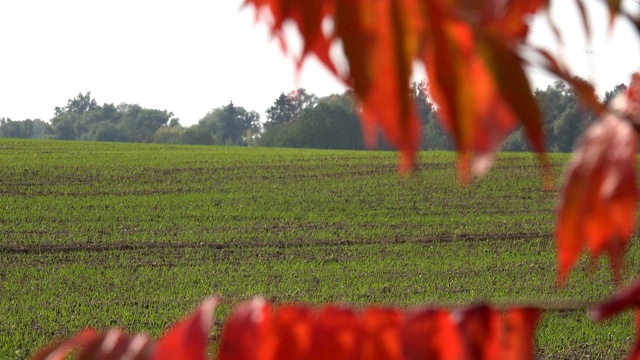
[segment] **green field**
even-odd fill
[[[536,159],[529,154],[502,154],[489,174],[465,189],[457,186],[454,153],[432,152],[420,154],[418,172],[404,179],[396,173],[396,153],[367,151],[338,151],[11,140],[1,139],[0,148],[0,359],[24,357],[41,345],[89,326],[101,329],[117,326],[132,332],[146,332],[156,337],[208,295],[221,294],[225,304],[215,313],[220,324],[234,304],[259,294],[276,303],[295,301],[313,304],[340,302],[357,307],[376,304],[410,307],[429,304],[457,306],[485,300],[498,305],[535,304],[554,307],[579,306],[606,298],[614,288],[604,261],[594,273],[582,261],[564,289],[555,288],[555,255],[552,236],[557,192],[542,192]],[[629,315],[604,324],[593,324],[582,311],[547,311],[536,334],[539,358],[620,358],[626,351],[634,334]],[[626,279],[632,279],[640,267],[640,248],[635,240],[627,256]],[[553,154],[554,171],[559,178],[569,156]]]

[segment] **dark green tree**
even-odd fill
[[[416,105],[417,112],[423,123],[425,126],[429,121],[429,119],[434,107],[430,100],[428,89],[425,79],[419,82],[412,82],[410,86],[411,96]]]
[[[443,129],[437,117],[437,111],[430,111],[425,125],[424,125],[422,141],[422,149],[427,150],[454,150],[454,144],[451,138]]]
[[[198,125],[193,125],[185,130],[183,136],[183,144],[202,145],[210,145],[214,144],[214,139],[212,135],[208,132]]]
[[[90,91],[85,94],[80,93],[74,98],[68,100],[67,106],[63,107],[54,107],[55,115],[58,115],[69,112],[77,114],[82,114],[86,112],[90,111],[98,107],[96,100],[91,98],[91,93]]]
[[[173,115],[174,114],[165,110],[146,109],[136,104],[132,105],[128,104],[123,104],[118,107],[122,112],[122,120],[124,127],[130,132],[133,142],[152,142],[155,132],[161,127],[168,124]]]
[[[352,97],[347,93],[341,95],[333,95],[320,99],[315,107],[304,110],[296,120],[276,127],[267,128],[264,133],[258,141],[259,146],[293,147],[337,149],[364,149],[360,124],[355,106]]]
[[[312,108],[318,103],[318,99],[316,95],[309,93],[303,88],[299,88],[286,95],[283,93],[275,100],[273,105],[268,109],[266,111],[266,117],[265,128],[269,128],[292,121],[300,115],[304,110]]]
[[[33,120],[29,119],[21,121],[16,121],[6,118],[2,118],[0,121],[0,137],[7,138],[29,138],[36,139],[44,137],[50,126],[49,124],[39,119]]]
[[[85,95],[79,94],[76,98],[70,99],[66,107],[56,107],[56,115],[50,120],[51,126],[48,132],[54,139],[77,140],[120,141],[152,142],[156,131],[173,119],[173,114],[164,110],[147,109],[135,104],[121,104],[117,106],[110,104],[97,105],[96,101],[90,97],[90,91]],[[174,123],[179,122],[175,118]]]
[[[198,122],[197,126],[202,130],[210,134],[213,138],[215,144],[222,145],[247,145],[253,142],[254,135],[260,133],[260,115],[254,111],[248,111],[242,107],[237,107],[231,102],[227,105],[213,110],[208,113]]]

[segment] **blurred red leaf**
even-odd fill
[[[92,360],[145,359],[149,358],[149,353],[150,345],[148,336],[141,334],[140,335],[128,336],[118,329],[110,329],[82,347],[76,358],[79,360]]]
[[[452,11],[435,2],[424,2],[425,18],[428,24],[422,58],[426,66],[431,94],[438,106],[438,115],[444,127],[452,136],[456,142],[459,153],[459,178],[464,183],[468,183],[472,174],[478,176],[488,170],[502,141],[515,127],[519,120],[524,126],[535,148],[540,154],[544,151],[542,129],[538,107],[531,93],[530,86],[522,68],[522,61],[516,53],[514,44],[526,35],[527,26],[523,24],[523,17],[541,6],[543,2],[533,2],[527,6],[518,6],[510,3],[506,17],[496,17],[496,8],[482,9],[483,16],[470,16],[480,18],[477,23],[466,22],[452,15]],[[552,187],[548,161],[544,161],[545,188]],[[503,26],[510,27],[509,34],[495,30]]]
[[[496,311],[485,305],[476,306],[456,311],[453,315],[458,327],[465,350],[467,358],[480,360],[485,359],[499,359],[500,343],[499,339],[500,331],[500,318]]]
[[[501,355],[500,359],[511,360],[534,359],[534,345],[535,331],[540,315],[540,310],[536,308],[512,308],[505,311],[502,317],[502,324],[500,328]]]
[[[400,311],[395,309],[371,307],[365,310],[362,320],[361,333],[361,338],[360,359],[364,360],[367,359],[380,359],[399,360],[403,358],[402,354],[401,333],[403,319],[403,315]]]
[[[602,252],[607,252],[615,279],[619,281],[623,253],[629,240],[635,224],[635,212],[637,196],[635,176],[637,136],[633,126],[625,116],[633,107],[634,100],[630,100],[627,95],[621,95],[612,102],[614,109],[604,113],[600,120],[587,129],[568,167],[559,203],[555,235],[557,246],[559,267],[558,283],[563,285],[570,270],[574,265],[584,247],[588,248],[593,262]]]
[[[313,327],[312,334],[312,339],[310,351],[310,359],[315,360],[327,359],[336,360],[340,360],[355,359],[358,354],[359,338],[360,331],[358,321],[351,309],[344,308],[331,305],[322,309]]]
[[[402,336],[402,342],[404,355],[405,359],[430,359],[453,360],[462,358],[462,345],[458,330],[451,318],[449,311],[440,309],[428,309],[411,314],[403,325]]]
[[[151,359],[157,360],[170,359],[207,359],[207,354],[208,338],[213,325],[213,312],[218,302],[217,298],[211,297],[202,302],[201,304],[191,315],[175,324],[172,329],[163,335],[156,344]]]
[[[223,330],[219,346],[218,355],[218,360],[243,360],[268,359],[273,345],[266,343],[270,336],[271,318],[270,306],[263,299],[254,299],[252,301],[240,304],[234,311],[226,323]]]
[[[245,0],[243,6],[252,5],[256,8],[257,15],[263,7],[268,9],[273,17],[272,29],[272,33],[279,41],[284,50],[287,51],[287,48],[284,31],[285,20],[292,19],[298,30],[304,40],[304,47],[297,62],[299,69],[307,55],[313,54],[336,75],[337,71],[329,56],[329,52],[332,40],[332,36],[327,36],[323,33],[322,24],[325,18],[334,12],[334,6],[333,1],[327,0],[307,0],[303,1],[287,0]]]
[[[88,343],[99,337],[99,333],[93,329],[88,328],[81,331],[68,339],[59,341],[45,347],[41,349],[33,356],[32,360],[61,360],[66,358],[71,351]]]
[[[584,4],[582,0],[575,0],[576,5],[578,8],[581,18],[583,27],[585,31],[585,33],[587,40],[590,40],[591,36],[591,29],[589,24],[587,15],[586,10]]]
[[[420,136],[420,125],[415,108],[409,93],[409,85],[412,68],[412,61],[418,54],[420,20],[417,16],[419,7],[415,0],[401,0],[379,1],[354,0],[336,2],[335,25],[335,33],[342,41],[345,54],[349,63],[350,77],[342,79],[353,88],[362,105],[362,125],[366,145],[372,147],[377,142],[378,128],[381,128],[387,140],[401,151],[400,169],[408,170],[413,166],[415,153],[418,149]]]
[[[308,307],[293,305],[289,305],[279,308],[273,318],[273,333],[274,339],[273,359],[289,359],[293,360],[300,359],[307,359],[309,356],[309,351],[311,344],[311,335],[313,320],[311,311]]]

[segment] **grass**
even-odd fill
[[[0,358],[22,358],[44,344],[90,325],[102,329],[115,326],[156,336],[210,294],[221,294],[226,304],[215,314],[221,323],[233,304],[259,294],[276,303],[296,301],[317,305],[335,301],[357,307],[378,304],[405,307],[428,305],[461,306],[483,300],[498,304],[579,305],[603,300],[615,289],[604,261],[595,272],[586,272],[586,262],[581,262],[566,288],[555,288],[555,255],[552,237],[556,192],[542,193],[536,159],[528,154],[502,154],[488,175],[463,189],[456,184],[454,153],[430,152],[420,156],[420,171],[405,179],[396,173],[396,154],[388,152],[336,151],[9,140],[0,140],[2,163],[0,173],[0,320]],[[537,351],[540,358],[621,357],[632,342],[633,328],[629,315],[604,324],[592,324],[582,311],[550,311],[545,314],[537,331]],[[626,279],[631,279],[640,262],[640,250],[634,241],[627,256]],[[558,178],[569,156],[553,154],[554,171]]]

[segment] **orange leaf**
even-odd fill
[[[59,341],[48,346],[38,351],[32,359],[35,360],[64,360],[70,352],[77,347],[81,347],[99,337],[99,334],[93,329],[88,328],[83,330],[66,340]]]
[[[504,46],[498,46],[496,42],[488,42],[489,36],[483,39],[480,33],[474,34],[474,29],[467,24],[451,17],[446,11],[433,2],[425,2],[426,16],[430,26],[423,56],[423,60],[426,66],[432,96],[438,106],[440,119],[444,127],[452,136],[456,142],[459,153],[459,176],[462,183],[469,183],[471,163],[473,159],[473,175],[481,175],[490,167],[495,153],[504,137],[514,129],[517,119],[513,110],[515,106],[526,106],[517,112],[527,115],[521,119],[530,130],[535,129],[535,122],[529,119],[537,117],[537,108],[530,114],[525,114],[530,105],[531,96],[527,81],[520,69],[510,77],[498,67],[507,65],[508,69],[519,68],[519,61],[513,62],[515,56]],[[503,89],[514,84],[525,88]],[[495,78],[496,74],[503,74],[499,80]],[[505,99],[511,100],[513,104],[509,106]],[[528,91],[528,95],[511,95],[524,93]],[[490,65],[496,69],[493,74]],[[509,98],[504,98],[504,93],[508,94]]]
[[[256,299],[239,305],[227,321],[224,327],[218,351],[218,360],[243,360],[268,359],[270,344],[265,344],[268,338],[271,324],[271,315],[269,306],[263,299]]]
[[[610,112],[605,112],[600,120],[587,129],[569,165],[560,198],[555,235],[557,244],[559,268],[558,284],[564,283],[569,272],[575,263],[583,247],[588,247],[593,261],[603,252],[607,252],[615,279],[619,281],[622,256],[635,225],[635,213],[637,194],[635,175],[637,136],[633,127],[628,120],[619,115],[628,112],[633,101],[628,99],[626,95],[621,95],[612,102],[614,109]]]
[[[499,328],[500,320],[498,314],[492,309],[485,305],[476,306],[456,311],[453,316],[458,326],[463,344],[468,358],[480,360],[485,359],[497,359],[500,347],[499,336],[500,332]]]
[[[508,0],[505,5],[504,16],[498,23],[500,29],[499,34],[503,35],[506,39],[515,39],[522,42],[528,34],[529,27],[529,23],[527,19],[537,13],[540,9],[548,7],[548,0],[533,0],[529,1],[513,0]]]
[[[361,342],[360,359],[363,360],[369,359],[373,360],[394,359],[398,360],[402,358],[402,349],[400,339],[401,328],[403,319],[403,315],[400,311],[393,309],[384,309],[375,307],[371,307],[366,310],[363,315],[361,330]]]
[[[539,155],[543,180],[543,190],[551,190],[554,186],[550,163],[545,153],[543,128],[537,102],[531,92],[528,80],[524,72],[522,59],[501,40],[489,34],[477,33],[479,52],[484,60],[495,81],[497,89],[505,103],[498,103],[493,121],[488,123],[480,133],[490,134],[492,132],[497,133],[497,139],[483,146],[479,146],[479,150],[495,151],[496,142],[500,142],[513,128],[512,116],[516,115],[526,131],[534,149]],[[503,108],[508,107],[510,112]]]
[[[406,359],[430,359],[453,360],[462,358],[462,343],[457,329],[451,318],[449,312],[445,310],[428,309],[415,313],[407,319],[403,326],[402,335],[403,352]]]
[[[310,350],[310,359],[315,360],[329,359],[332,360],[342,360],[355,359],[358,353],[359,341],[359,325],[355,316],[351,310],[330,305],[322,310],[312,330],[312,340]]]
[[[342,40],[345,53],[349,63],[350,77],[344,81],[352,86],[362,105],[362,126],[367,146],[372,147],[377,139],[377,129],[381,128],[387,140],[401,151],[401,169],[408,170],[413,166],[415,154],[419,145],[420,123],[410,96],[409,88],[412,60],[417,56],[419,43],[418,30],[420,25],[417,2],[412,0],[369,1],[365,0],[336,1],[335,27],[336,35]]]
[[[197,308],[193,314],[175,324],[173,328],[163,335],[157,342],[152,354],[151,359],[157,360],[168,359],[207,359],[207,354],[208,339],[213,323],[213,312],[218,302],[217,298],[212,297],[207,299]]]
[[[501,333],[500,337],[502,346],[501,351],[501,359],[507,360],[514,359],[512,360],[534,359],[534,345],[535,331],[540,314],[540,310],[535,308],[513,308],[507,310],[503,315],[502,320]]]
[[[273,359],[305,359],[309,357],[309,350],[311,345],[312,317],[311,310],[303,306],[289,305],[279,308],[273,319],[273,334],[276,339],[274,341]]]

